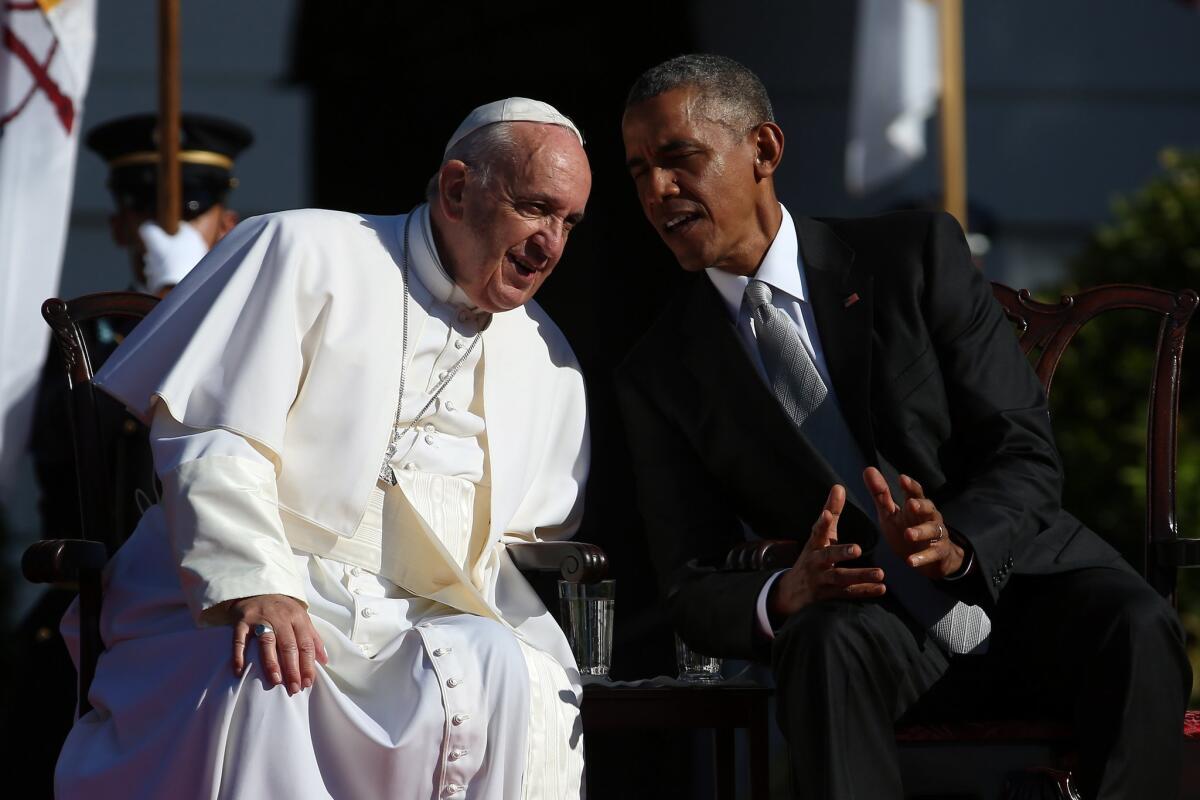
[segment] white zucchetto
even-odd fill
[[[524,121],[558,125],[572,131],[583,145],[583,136],[571,120],[549,104],[540,101],[522,97],[512,97],[482,105],[474,109],[463,121],[450,138],[445,149],[446,154],[461,140],[476,130],[494,123]]]

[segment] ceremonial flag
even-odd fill
[[[95,36],[95,0],[0,0],[0,490],[11,481],[12,469],[26,445],[34,395],[50,332],[40,315],[41,302],[57,293],[69,217],[83,100],[91,70]]]
[[[934,113],[941,87],[937,6],[928,0],[859,0],[850,108],[849,139],[846,150],[846,181],[848,190],[856,194],[865,193],[896,177],[926,153],[924,130],[926,119]]]

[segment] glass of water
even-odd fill
[[[716,683],[724,680],[721,672],[722,660],[716,657],[712,657],[693,651],[676,633],[675,643],[678,671],[678,679],[684,682],[702,684]]]
[[[608,677],[611,661],[615,595],[615,580],[608,579],[594,583],[576,583],[558,580],[562,627],[570,644],[581,675]]]

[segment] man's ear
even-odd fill
[[[465,193],[467,188],[468,168],[466,164],[459,160],[449,160],[439,169],[438,182],[439,187],[438,200],[441,212],[447,218],[459,222],[465,214]]]
[[[784,137],[781,129],[775,122],[766,122],[759,125],[751,135],[754,141],[755,151],[755,176],[758,181],[771,176],[781,163],[784,146]]]

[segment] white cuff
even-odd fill
[[[963,565],[961,565],[958,571],[942,578],[943,581],[952,582],[960,580],[969,574],[973,565],[975,557],[974,550],[967,551],[967,557]]]
[[[771,625],[767,605],[769,594],[772,587],[781,574],[787,570],[779,570],[770,577],[761,589],[756,605],[756,621],[759,632],[768,640],[774,640],[775,632]]]

